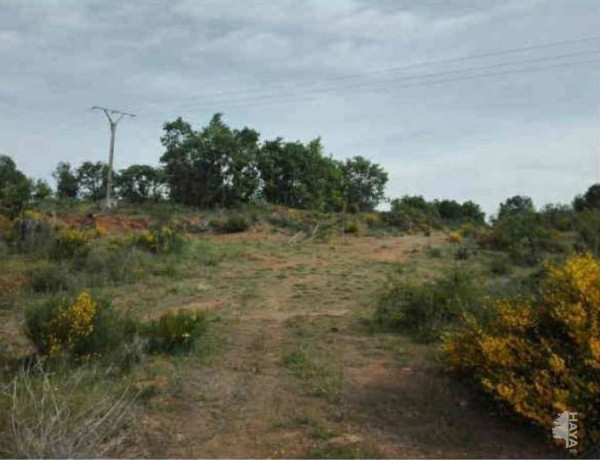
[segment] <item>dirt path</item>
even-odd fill
[[[211,308],[226,320],[229,339],[226,350],[210,364],[187,363],[172,372],[180,377],[177,389],[168,396],[158,411],[156,401],[145,420],[143,440],[147,455],[155,457],[271,457],[535,457],[551,455],[531,433],[494,416],[476,404],[465,390],[439,373],[429,357],[431,349],[396,335],[370,333],[363,320],[369,314],[370,302],[387,274],[380,265],[406,261],[428,244],[441,242],[442,237],[370,238],[348,238],[347,246],[312,244],[296,247],[272,242],[268,248],[249,246],[244,263],[221,267],[220,287],[229,293],[227,299],[198,301],[193,306]]]

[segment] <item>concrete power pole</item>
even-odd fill
[[[109,210],[112,206],[111,198],[112,182],[112,177],[114,153],[115,135],[118,123],[126,116],[135,117],[134,114],[123,112],[117,110],[95,106],[90,109],[93,111],[103,111],[109,122],[111,134],[110,142],[109,157],[107,176],[106,206]],[[112,117],[116,115],[116,119]]]

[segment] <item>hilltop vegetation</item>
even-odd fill
[[[0,455],[8,457],[138,456],[165,457],[472,457],[509,456],[544,457],[560,455],[549,435],[555,411],[572,410],[585,416],[578,452],[593,456],[599,442],[600,420],[596,408],[600,385],[598,263],[600,235],[600,183],[592,186],[569,205],[549,205],[539,210],[524,195],[507,198],[489,223],[477,203],[404,196],[391,200],[389,211],[378,211],[388,176],[380,166],[360,157],[341,162],[325,156],[321,142],[260,141],[256,130],[230,128],[217,116],[198,132],[181,119],[165,124],[161,167],[135,164],[119,172],[114,184],[120,207],[101,211],[96,202],[104,197],[105,164],[84,162],[76,168],[63,162],[55,168],[56,190],[26,177],[9,157],[0,157],[0,414]]]

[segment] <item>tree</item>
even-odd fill
[[[372,211],[380,202],[384,196],[384,189],[388,179],[388,175],[380,165],[373,163],[361,156],[355,156],[342,164],[341,168],[343,173],[344,189],[344,198],[350,211]]]
[[[52,174],[57,183],[56,192],[58,198],[77,198],[79,191],[79,181],[76,172],[71,169],[70,163],[66,162],[60,162]]]
[[[463,217],[463,208],[461,204],[454,200],[446,200],[437,201],[439,200],[434,201],[434,205],[440,218],[444,221],[452,223],[456,223],[461,221]]]
[[[590,209],[600,209],[600,182],[589,187],[583,196],[583,199],[585,204],[585,208]]]
[[[305,145],[300,142],[283,142],[280,137],[275,140],[265,142],[260,150],[257,163],[262,183],[262,193],[267,202],[302,209],[331,210],[342,208],[343,173],[339,162],[323,154],[323,149],[320,139],[316,139]]]
[[[94,163],[86,160],[77,170],[77,182],[79,186],[79,190],[83,198],[94,201],[102,199],[106,194],[106,183],[108,167],[105,163],[101,162]],[[115,182],[118,180],[115,176]]]
[[[531,198],[524,196],[517,195],[507,199],[500,207],[497,219],[500,220],[509,216],[526,213],[530,213],[535,211],[535,209]]]
[[[461,207],[462,207],[462,218],[473,223],[479,223],[483,224],[485,221],[485,213],[481,209],[479,205],[470,200],[463,203]]]
[[[191,125],[180,118],[163,126],[164,134],[160,140],[166,150],[160,160],[164,165],[165,177],[170,189],[171,199],[176,202],[206,208],[218,206],[230,206],[237,203],[250,201],[254,197],[259,186],[259,175],[256,163],[259,133],[251,129],[233,130],[224,123],[220,114],[215,114],[210,121],[208,126],[199,131],[194,131]]]
[[[164,175],[161,169],[146,165],[133,165],[120,171],[116,183],[120,198],[134,202],[140,202],[150,200],[158,201],[164,197]]]
[[[32,197],[36,202],[42,201],[52,196],[52,190],[46,181],[42,179],[38,179],[32,186]]]
[[[16,167],[16,165],[10,157],[4,155],[0,155],[0,213],[4,214],[11,218],[18,216],[26,208],[30,201],[32,185],[30,180],[20,171]]]

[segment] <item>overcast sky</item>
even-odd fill
[[[25,174],[48,179],[57,162],[107,161],[108,125],[102,114],[88,111],[95,104],[137,113],[139,117],[124,120],[118,128],[115,167],[119,169],[133,163],[159,164],[161,124],[180,115],[199,128],[217,111],[234,127],[252,126],[266,139],[277,137],[305,141],[320,136],[327,152],[339,159],[361,154],[381,164],[390,174],[387,195],[421,194],[428,198],[474,199],[490,214],[506,196],[528,194],[538,206],[550,202],[567,202],[600,178],[600,90],[599,39],[584,41],[600,34],[600,0],[163,0],[97,0],[0,0],[0,151],[13,157]]]

